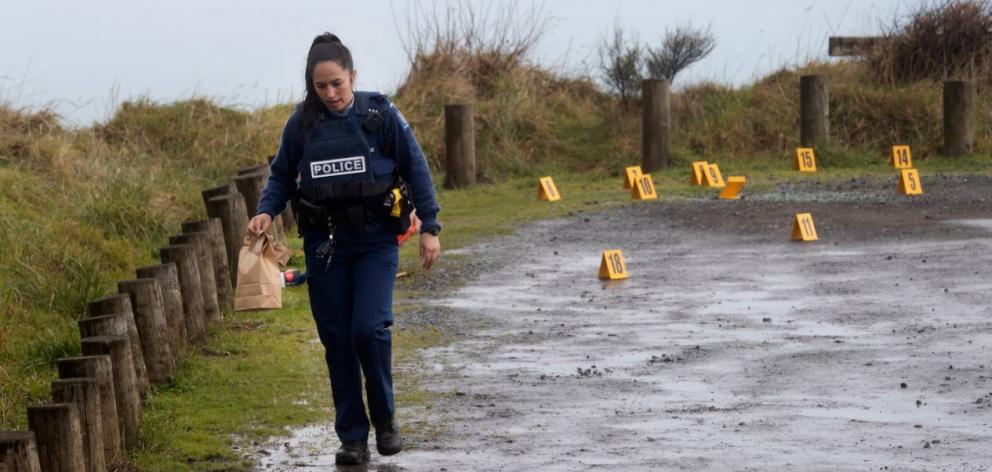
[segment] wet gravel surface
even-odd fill
[[[648,202],[529,225],[512,234],[459,251],[464,262],[425,282],[446,295],[397,320],[397,326],[436,325],[454,334],[452,344],[424,351],[424,364],[396,367],[421,370],[426,387],[438,395],[427,408],[399,412],[401,420],[440,434],[412,436],[408,451],[387,459],[374,455],[370,470],[915,470],[992,471],[992,285],[988,263],[992,262],[992,178],[923,176],[924,196],[911,198],[895,195],[895,179],[779,185],[774,191],[733,202],[711,200]],[[337,445],[326,424],[301,430],[258,463],[262,469],[329,468]],[[603,249],[623,249],[631,278],[607,283],[595,278]],[[789,242],[793,214],[811,211],[821,240],[813,243]]]

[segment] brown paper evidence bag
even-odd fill
[[[282,290],[280,280],[281,267],[285,266],[291,255],[291,250],[282,244],[277,242],[269,235],[263,232],[259,235],[246,235],[239,253],[237,281],[234,305],[234,311],[273,309],[282,308]]]

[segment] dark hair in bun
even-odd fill
[[[302,109],[301,132],[305,135],[311,129],[319,114],[324,112],[325,108],[313,84],[313,70],[319,62],[330,61],[337,62],[344,70],[349,71],[353,70],[353,61],[350,51],[337,36],[329,32],[325,32],[315,37],[312,43],[308,54],[305,71],[305,82],[306,92]]]

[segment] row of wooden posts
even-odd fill
[[[669,166],[671,162],[671,94],[669,81],[650,79],[642,82],[642,140],[641,167],[645,173]],[[475,133],[473,123],[472,104],[451,104],[445,106],[446,150],[445,162],[447,179],[445,185],[451,189],[475,185],[476,177]],[[969,81],[948,81],[944,83],[943,102],[944,143],[940,153],[954,156],[971,154],[973,150],[973,133],[972,120],[976,89],[974,83]],[[803,147],[812,147],[829,143],[830,122],[828,81],[823,75],[807,75],[800,78],[800,142]]]
[[[139,445],[142,401],[147,395],[151,386],[169,383],[181,354],[193,346],[202,346],[221,325],[223,313],[233,304],[238,257],[249,215],[253,215],[269,172],[267,164],[243,169],[228,184],[202,191],[208,219],[183,223],[181,233],[170,237],[168,245],[160,249],[161,264],[137,268],[135,279],[118,282],[118,293],[89,302],[86,315],[78,321],[82,356],[57,360],[58,379],[52,382],[52,403],[27,407],[29,431],[0,433],[0,472],[103,472],[121,463],[126,453]],[[276,237],[294,225],[292,213],[284,213],[274,224]]]

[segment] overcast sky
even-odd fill
[[[408,68],[398,25],[403,29],[411,3],[407,0],[376,0],[354,1],[318,0],[275,2],[271,0],[0,0],[0,101],[22,107],[54,106],[68,124],[84,124],[107,119],[121,101],[141,95],[164,102],[203,95],[225,104],[248,107],[300,100],[302,91],[302,71],[307,49],[314,35],[327,30],[338,34],[353,51],[361,89],[393,92]],[[617,22],[645,42],[658,41],[665,29],[689,22],[698,26],[711,25],[718,45],[710,56],[677,78],[676,86],[707,80],[740,85],[777,68],[811,59],[826,60],[827,36],[873,34],[919,4],[922,0],[716,0],[676,1],[623,0],[546,0],[543,11],[553,22],[532,59],[578,72],[593,71],[595,45]],[[451,5],[453,1],[419,2],[420,6]],[[520,9],[528,9],[535,3],[519,0]]]

